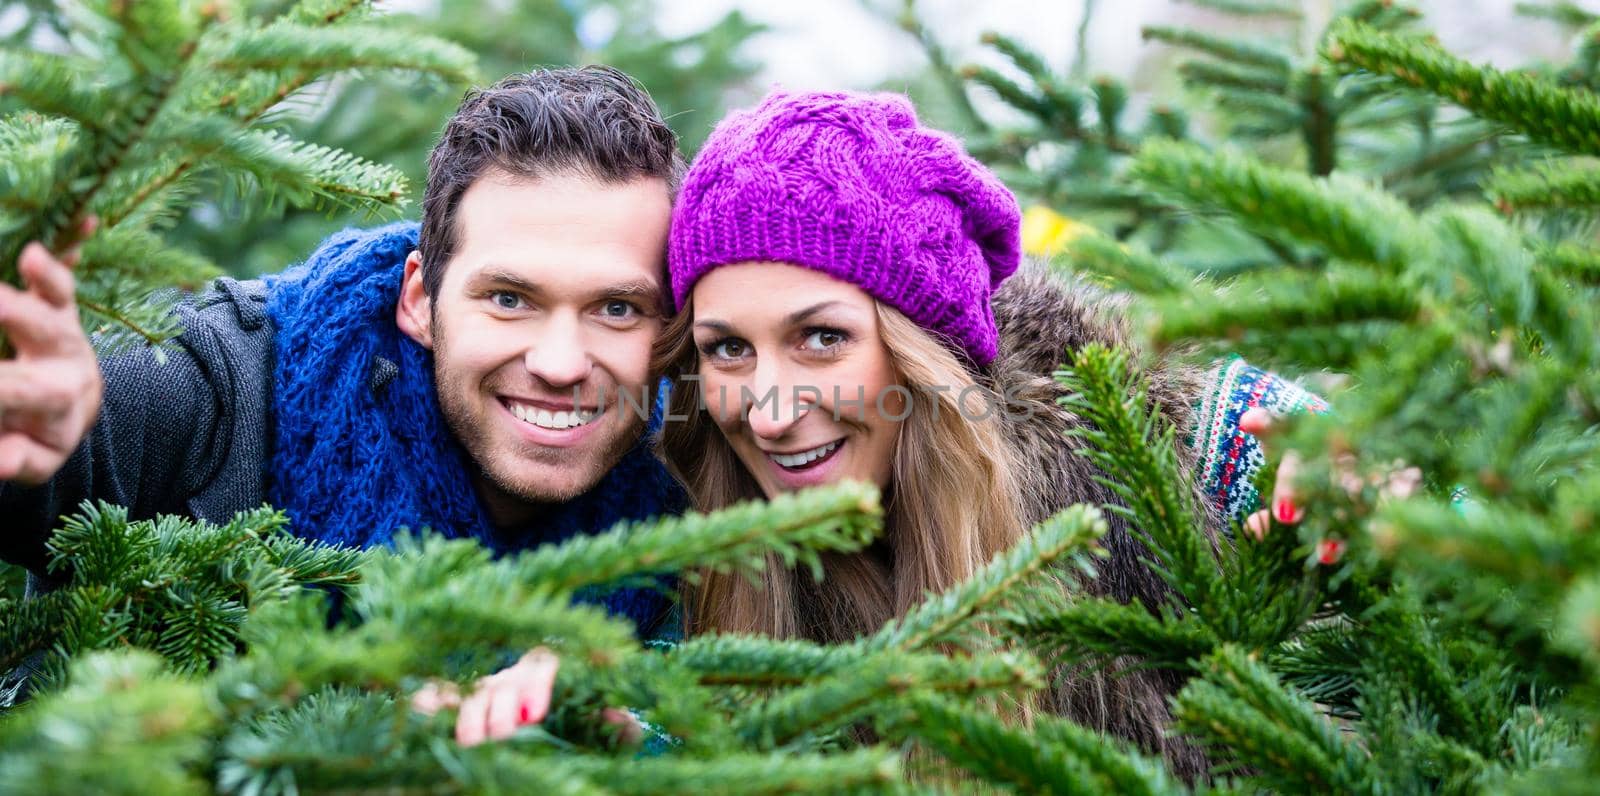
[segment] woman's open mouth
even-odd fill
[[[768,457],[782,469],[793,472],[802,472],[819,466],[831,458],[844,444],[843,438],[818,447],[790,454],[767,453]]]

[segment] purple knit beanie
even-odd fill
[[[947,341],[981,367],[994,359],[998,334],[989,301],[994,289],[1019,266],[1021,214],[1015,197],[952,137],[919,125],[910,101],[897,94],[775,92],[753,110],[733,113],[718,125],[687,172],[673,215],[668,252],[674,305],[681,310],[696,281],[716,266],[747,261],[776,261],[807,267],[854,284]]]

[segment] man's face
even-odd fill
[[[574,175],[525,180],[490,170],[464,192],[455,221],[458,245],[435,296],[424,295],[418,253],[410,255],[397,320],[403,330],[434,353],[436,387],[445,420],[481,470],[478,484],[495,521],[503,526],[527,520],[533,502],[565,501],[593,487],[635,443],[644,425],[641,396],[652,382],[649,366],[652,344],[662,325],[662,263],[670,214],[669,192],[664,180],[642,180],[607,186]]]

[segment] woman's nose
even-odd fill
[[[816,401],[809,397],[810,392],[803,385],[793,384],[777,366],[759,367],[754,380],[744,388],[749,391],[740,398],[746,422],[756,436],[770,440],[780,438],[801,419]]]

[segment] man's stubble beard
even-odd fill
[[[497,490],[520,501],[531,503],[556,503],[568,501],[592,489],[626,456],[643,434],[646,422],[627,403],[613,400],[615,396],[606,394],[605,415],[595,421],[615,430],[596,429],[595,433],[610,436],[597,440],[586,440],[581,449],[534,447],[532,456],[512,454],[510,462],[495,462],[497,448],[521,449],[528,444],[519,439],[502,440],[494,427],[498,425],[491,417],[476,418],[478,412],[492,413],[494,409],[487,404],[498,399],[483,392],[477,383],[465,384],[471,377],[459,378],[446,370],[444,363],[449,359],[445,335],[435,315],[433,373],[441,413],[450,431],[470,459],[478,474]],[[530,461],[537,461],[550,468],[584,469],[581,478],[559,486],[552,483],[533,484],[519,483],[508,470]],[[612,417],[612,413],[622,413],[622,419]]]

